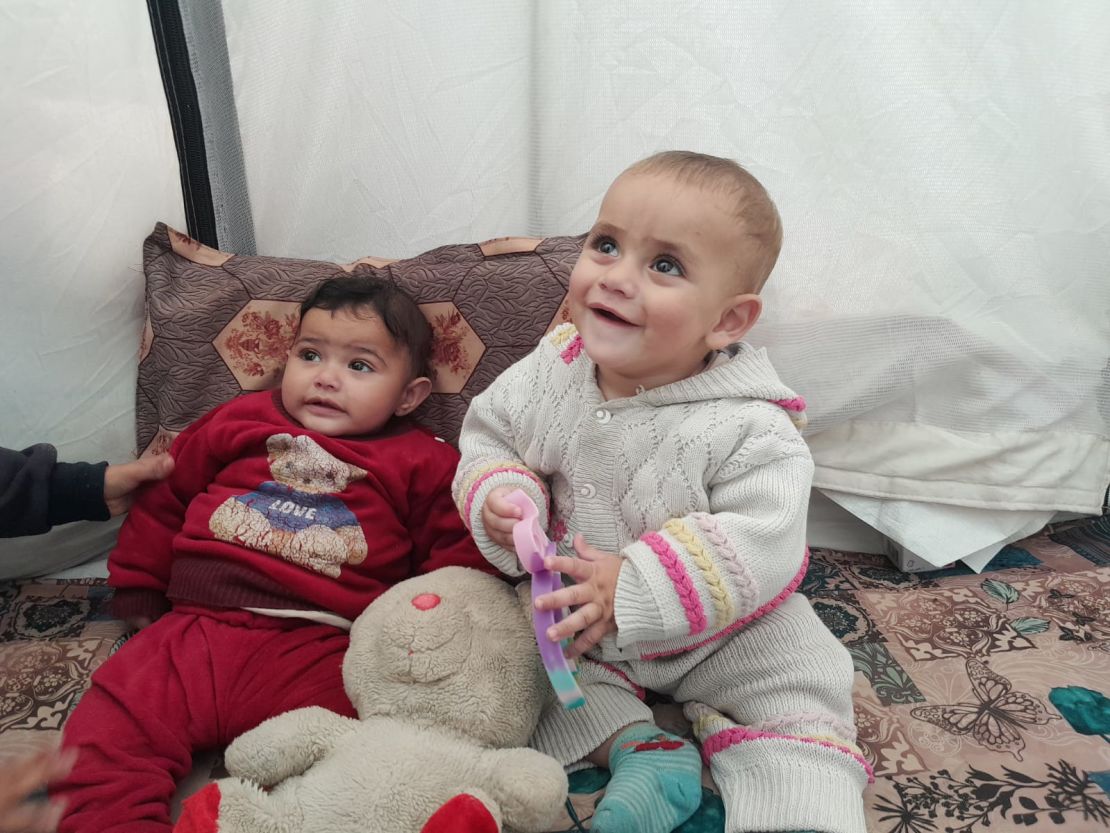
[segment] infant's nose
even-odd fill
[[[430,593],[424,593],[413,598],[411,602],[413,606],[420,610],[425,611],[437,607],[441,600],[440,596]]]

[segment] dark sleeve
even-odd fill
[[[0,447],[0,538],[44,533],[55,525],[78,520],[106,520],[110,514],[103,498],[105,463],[56,463],[56,448],[46,444],[37,444],[21,452]]]

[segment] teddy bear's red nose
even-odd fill
[[[438,595],[428,593],[424,593],[413,598],[411,602],[413,606],[420,610],[424,611],[429,610],[435,607],[440,603],[441,599]]]

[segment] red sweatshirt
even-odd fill
[[[277,390],[245,395],[212,410],[181,434],[170,449],[176,464],[172,477],[147,489],[136,499],[109,559],[109,582],[116,590],[113,612],[119,617],[160,615],[174,602],[218,607],[324,611],[352,620],[376,597],[398,581],[445,566],[458,565],[493,571],[474,545],[451,500],[450,487],[458,459],[457,451],[413,423],[397,420],[375,436],[329,437],[304,429],[283,411]]]

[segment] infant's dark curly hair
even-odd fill
[[[303,302],[300,309],[300,318],[313,308],[330,311],[347,310],[357,314],[367,314],[378,317],[398,344],[405,349],[409,356],[411,378],[432,377],[431,362],[434,332],[412,296],[391,280],[365,275],[350,275],[343,273],[321,283]]]

